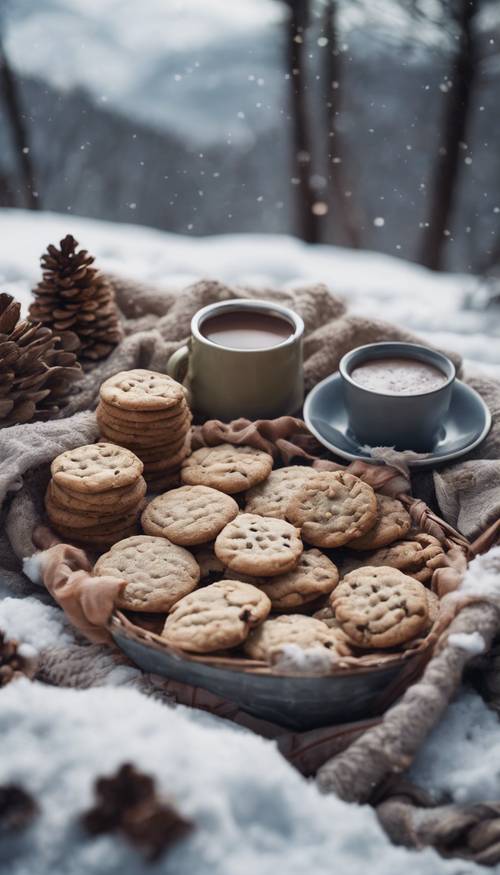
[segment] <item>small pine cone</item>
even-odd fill
[[[0,427],[48,418],[57,414],[67,401],[71,384],[81,376],[81,369],[73,352],[57,348],[59,341],[49,328],[28,320],[20,320],[21,305],[8,294],[2,293],[0,297]],[[71,337],[66,340],[71,345]]]
[[[115,302],[114,291],[105,276],[92,266],[94,259],[85,249],[77,252],[78,242],[68,234],[60,243],[60,250],[49,244],[47,251],[42,257],[43,279],[34,290],[34,301],[30,308],[30,315],[58,334],[64,345],[68,334],[77,336],[78,341],[77,354],[82,363],[88,364],[108,356],[124,335]]]
[[[154,781],[151,777],[140,772],[132,764],[126,763],[121,766],[113,776],[98,778],[95,784],[96,805],[82,815],[82,825],[92,836],[117,830],[122,833],[134,844],[140,847],[149,861],[157,860],[169,845],[184,837],[192,828],[192,824],[182,816],[170,802],[160,799],[157,794]]]
[[[16,831],[24,829],[28,827],[38,812],[38,805],[31,795],[21,786],[14,784],[7,784],[5,785],[0,785],[0,835],[11,835],[12,831]]]
[[[21,645],[14,639],[10,640],[6,639],[5,634],[0,630],[0,687],[7,685],[10,681],[22,674],[32,678],[36,672],[37,668],[37,660],[35,652],[29,645]]]

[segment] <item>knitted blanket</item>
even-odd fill
[[[340,358],[352,348],[366,343],[389,340],[419,342],[419,338],[389,323],[349,315],[344,303],[321,284],[288,291],[229,288],[217,282],[200,281],[177,295],[112,277],[126,336],[109,358],[84,375],[61,420],[16,426],[0,431],[0,503],[1,507],[0,570],[3,593],[18,596],[34,594],[47,602],[51,598],[22,572],[22,561],[35,552],[31,533],[43,520],[43,498],[52,458],[69,448],[94,441],[99,435],[94,412],[101,383],[113,373],[136,367],[164,370],[168,356],[188,339],[192,315],[201,307],[214,302],[239,297],[276,300],[300,313],[305,323],[305,371],[306,391],[337,369]],[[472,540],[497,522],[500,516],[500,383],[482,376],[467,381],[482,395],[493,415],[493,428],[484,443],[461,461],[434,471],[420,472],[412,477],[412,494],[421,498],[444,519]],[[106,684],[118,667],[129,665],[122,655],[106,647],[89,643],[77,634],[72,642],[50,647],[41,654],[41,677],[51,683],[82,687]],[[355,796],[353,775],[363,773],[363,766],[387,740],[387,735],[371,737],[369,732],[343,754],[344,759],[325,765],[319,777],[323,788],[363,802],[368,797],[365,780]],[[460,679],[467,657],[453,661],[452,684],[446,682],[450,671],[450,656],[437,666],[431,689],[446,688],[426,725],[432,725]],[[488,645],[498,627],[498,612],[489,606],[482,614],[477,604],[462,621],[466,635],[479,625]],[[166,684],[133,670],[127,676],[127,682],[146,692],[168,698],[178,698]],[[298,439],[288,429],[283,438],[289,458],[308,452],[300,435]],[[429,694],[424,682],[413,689],[411,714],[416,715]],[[386,749],[384,764],[379,766],[379,778],[391,770],[396,752]],[[228,438],[238,443],[246,425],[235,424]],[[423,726],[413,737],[413,755],[426,732]],[[407,838],[409,817],[405,800],[405,822],[400,831]],[[392,814],[387,816],[394,839],[399,839]],[[452,352],[447,351],[461,373],[461,360]],[[412,754],[407,750],[400,770],[411,762]],[[206,426],[196,436],[203,441],[211,429]],[[408,724],[408,712],[403,723],[398,723],[400,731]],[[389,731],[394,738],[394,726],[389,723]]]

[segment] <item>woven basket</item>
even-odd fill
[[[234,657],[189,654],[169,646],[162,637],[137,625],[122,612],[115,609],[108,627],[117,645],[142,669],[194,688],[201,688],[237,706],[247,713],[287,729],[302,731],[365,719],[381,714],[418,678],[432,654],[436,638],[431,634],[412,643],[411,647],[398,653],[370,654],[356,658],[343,658],[325,675],[283,674],[265,662]],[[414,527],[439,539],[447,553],[452,548],[458,548],[467,559],[472,555],[471,545],[456,531],[432,512],[424,502],[402,495],[400,499],[411,515]]]

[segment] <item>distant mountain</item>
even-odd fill
[[[278,0],[248,0],[231,3],[226,0],[144,0],[140,5],[132,0],[44,0],[17,0],[4,5],[4,41],[10,61],[21,80],[21,94],[29,124],[30,142],[41,203],[46,208],[121,221],[132,221],[190,234],[255,231],[292,232],[296,226],[288,83],[285,77],[285,3]],[[347,196],[359,226],[362,246],[416,260],[428,210],[433,167],[440,145],[442,116],[451,58],[457,36],[444,14],[444,2],[425,3],[416,24],[411,4],[393,0],[342,0],[338,5],[342,107],[336,123],[344,145],[337,164],[327,166],[327,83],[321,79],[324,54],[319,22],[314,20],[307,40],[310,121],[316,148],[311,167],[319,192],[329,171],[337,175],[341,191],[330,207],[328,233],[331,242],[344,242],[341,219]],[[496,154],[500,135],[497,96],[500,83],[500,63],[495,39],[500,31],[498,6],[487,0],[477,21],[481,52],[471,125],[447,240],[447,266],[453,269],[481,269],[487,263],[499,229],[500,183]],[[0,175],[15,177],[17,164],[0,106]]]

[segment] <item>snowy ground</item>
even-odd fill
[[[277,871],[300,875],[306,870],[315,875],[382,875],[403,870],[409,875],[471,875],[484,870],[459,861],[444,861],[429,850],[415,854],[389,845],[370,810],[323,797],[282,759],[272,744],[211,716],[182,707],[173,710],[124,686],[123,669],[107,681],[118,689],[65,690],[20,681],[1,690],[0,727],[1,739],[0,784],[17,780],[38,798],[42,811],[33,828],[17,842],[3,842],[0,859],[10,875],[135,875],[148,871],[176,875],[273,875]],[[348,299],[353,310],[382,317],[416,328],[427,338],[441,341],[465,354],[470,361],[500,375],[499,323],[489,314],[464,308],[476,285],[471,277],[432,274],[388,257],[323,247],[309,248],[291,238],[223,237],[193,240],[133,226],[117,226],[66,216],[0,211],[0,288],[18,295],[26,306],[39,273],[38,259],[45,246],[71,231],[105,269],[179,288],[203,275],[228,281],[283,284],[322,280]],[[197,830],[154,867],[146,869],[129,846],[110,836],[88,841],[75,824],[78,813],[89,805],[95,775],[110,772],[126,759],[156,776],[162,793],[174,795],[182,812],[196,822]],[[474,693],[463,693],[431,738],[414,768],[414,778],[439,796],[446,792],[460,802],[497,797],[498,777],[493,767],[498,740],[498,722]],[[58,610],[32,599],[14,600],[0,587],[0,628],[39,648],[72,644],[73,636]],[[487,768],[483,762],[483,750],[489,749]]]
[[[117,689],[64,690],[22,680],[1,690],[0,728],[3,755],[0,761],[0,784],[17,781],[37,798],[42,812],[31,830],[17,841],[2,843],[0,857],[10,875],[144,875],[148,871],[171,875],[271,875],[282,871],[289,875],[366,875],[382,875],[403,870],[409,875],[479,875],[482,869],[455,861],[444,861],[431,850],[415,853],[391,846],[383,835],[370,808],[346,805],[333,797],[320,796],[314,785],[301,777],[278,754],[273,744],[210,715],[180,707],[172,709],[130,690],[118,676],[113,680]],[[159,790],[175,799],[181,812],[197,824],[192,835],[152,868],[141,866],[140,859],[128,845],[107,835],[90,841],[78,828],[78,815],[91,805],[94,776],[113,772],[126,759],[157,778]],[[436,792],[451,787],[460,801],[496,795],[496,774],[480,762],[486,745],[498,747],[498,725],[477,695],[464,694],[433,738],[415,778],[424,777]],[[0,627],[38,648],[71,644],[72,633],[63,622],[60,611],[29,598],[22,601],[6,598],[0,604]],[[460,777],[456,774],[456,763],[461,762]],[[462,765],[470,757],[470,768]],[[445,758],[439,754],[447,746]]]
[[[120,225],[66,215],[0,209],[0,286],[28,303],[32,286],[40,279],[39,257],[49,242],[56,242],[69,231],[95,255],[99,265],[114,272],[179,289],[201,277],[212,277],[226,282],[281,286],[321,281],[346,299],[352,311],[392,321],[418,331],[424,339],[441,344],[462,354],[468,363],[500,376],[500,309],[486,311],[473,305],[482,296],[479,279],[463,274],[437,274],[417,265],[382,254],[356,251],[324,245],[313,247],[287,236],[246,234],[194,238],[133,225]]]

